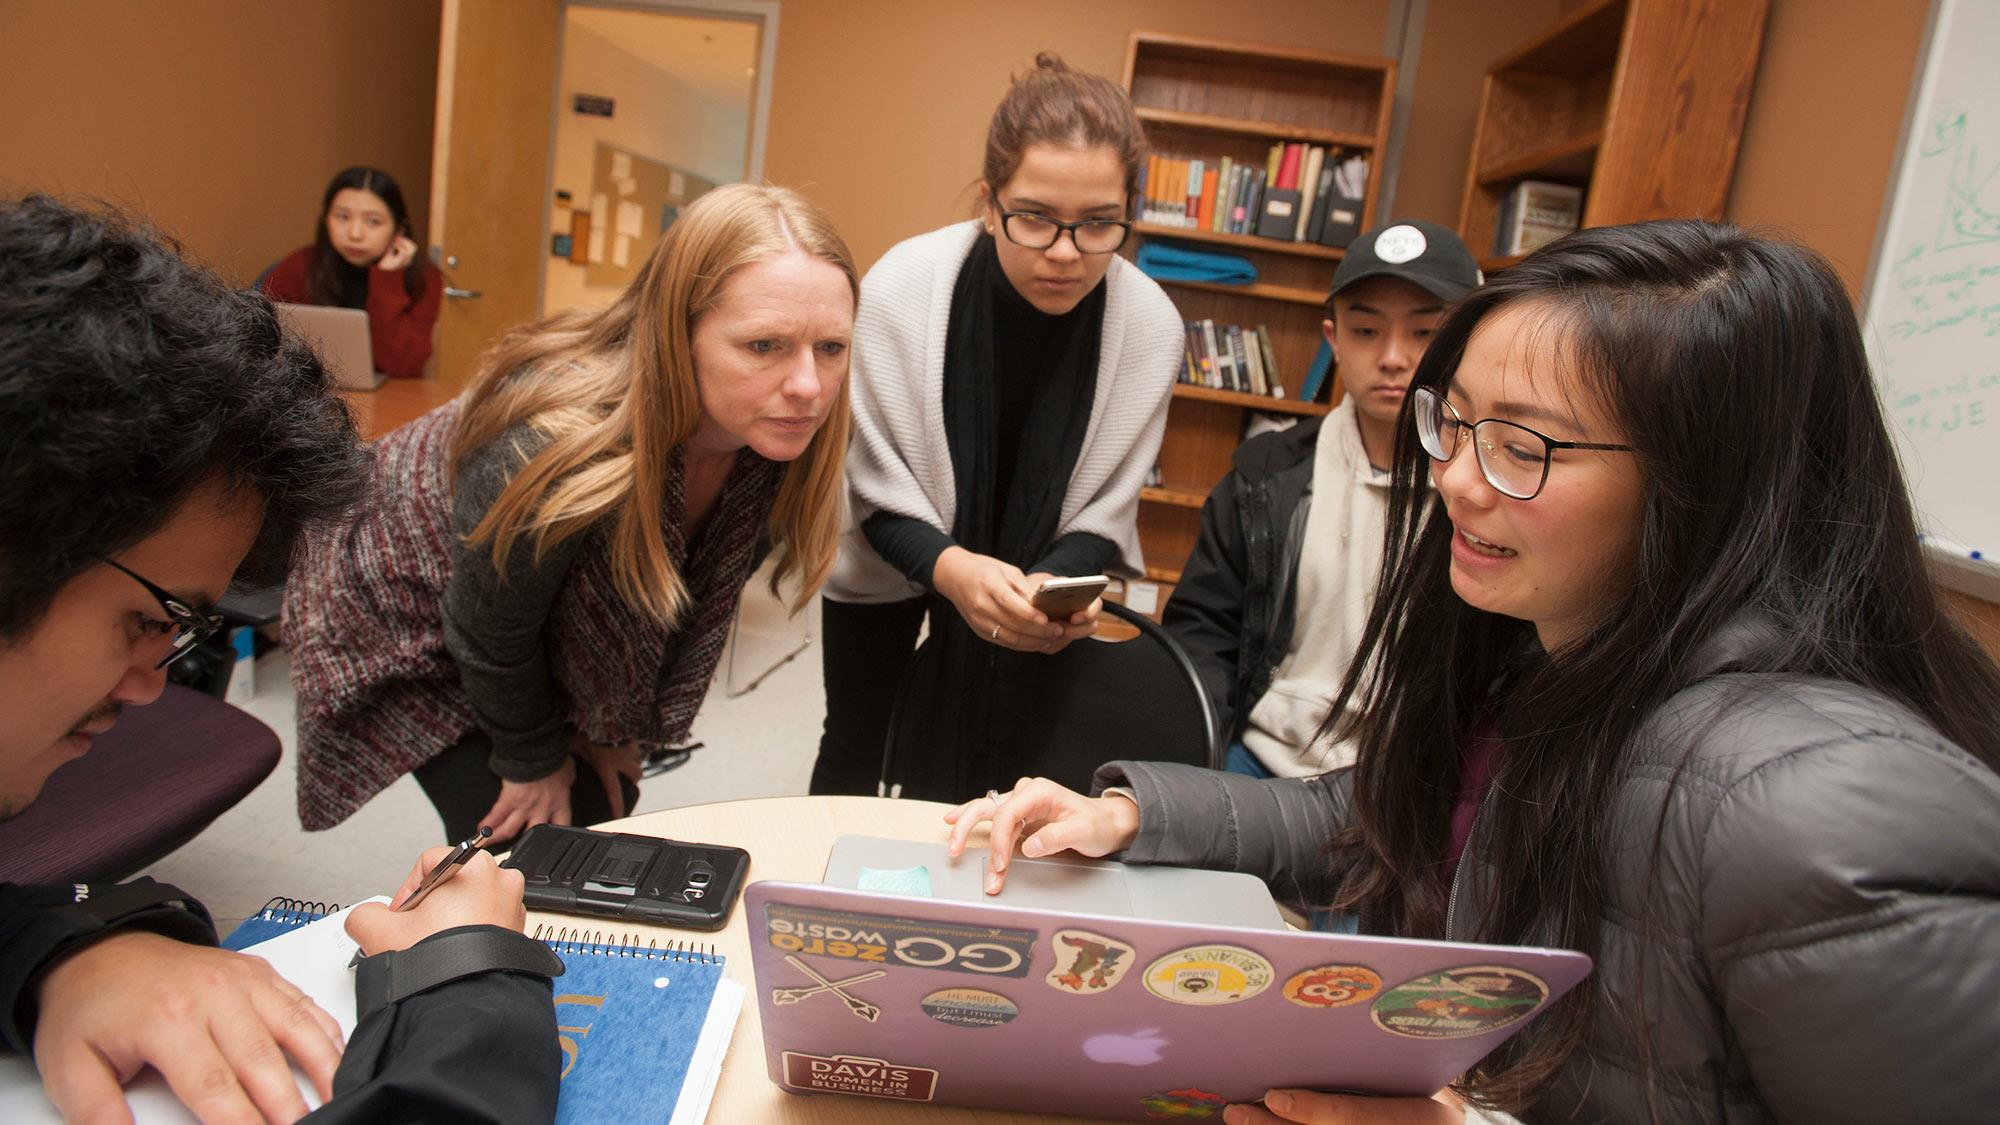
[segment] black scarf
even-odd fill
[[[960,547],[1029,569],[1046,555],[1056,538],[1064,495],[1078,459],[1094,405],[1106,296],[1102,281],[1071,312],[1053,317],[1034,310],[1004,276],[991,237],[977,237],[954,285],[946,340],[943,397],[945,435],[954,473],[956,512],[950,534]],[[918,753],[907,736],[892,768],[905,796],[956,801],[1013,783],[1025,758],[1014,736],[1030,714],[1040,656],[1002,648],[973,633],[949,601],[934,595],[925,658],[918,661],[905,706],[924,706],[938,753]],[[1024,379],[1035,383],[1018,435],[998,433],[1003,379],[1017,393]],[[1012,441],[1012,468],[1006,495],[996,495],[1002,441]],[[1021,330],[1019,335],[1000,336],[1002,325]]]

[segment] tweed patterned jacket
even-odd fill
[[[371,502],[356,522],[310,536],[287,584],[285,614],[293,677],[299,695],[299,814],[308,831],[337,825],[396,779],[453,745],[479,724],[445,640],[443,600],[451,575],[452,501],[447,464],[460,409],[457,402],[444,405],[379,441]],[[671,556],[689,590],[691,610],[677,628],[665,628],[626,604],[614,585],[607,534],[601,528],[585,532],[543,630],[547,664],[565,721],[595,741],[677,742],[685,737],[712,676],[785,468],[745,449],[691,555],[684,537],[684,497],[677,453],[667,484],[663,524]]]

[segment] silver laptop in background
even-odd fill
[[[985,849],[971,848],[953,860],[943,844],[845,834],[834,841],[822,885],[864,890],[912,893],[893,884],[921,870],[927,897],[966,902],[1000,902],[1015,908],[1282,931],[1288,928],[1268,888],[1259,878],[1245,874],[1174,867],[1149,867],[1064,856],[1041,859],[1012,858],[1004,895],[997,899],[983,892]]]
[[[339,388],[346,390],[373,390],[386,378],[374,369],[368,315],[363,309],[283,303],[274,303],[278,315],[287,330],[305,339],[320,357]]]

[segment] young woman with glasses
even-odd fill
[[[1180,315],[1158,286],[1115,253],[1124,244],[1145,150],[1143,131],[1123,90],[1046,54],[1012,84],[989,125],[976,219],[912,238],[890,250],[865,278],[856,324],[855,437],[849,456],[851,523],[823,603],[827,720],[811,787],[814,793],[874,793],[881,776],[890,713],[900,688],[937,721],[938,755],[899,761],[892,779],[905,795],[959,798],[1017,775],[1009,735],[1023,719],[1039,658],[1093,631],[1099,606],[1053,622],[1029,601],[1050,576],[1142,573],[1136,527],[1138,493],[1156,457],[1181,348]],[[927,613],[931,624],[928,657],[912,666],[912,651]]]
[[[1675,221],[1577,232],[1511,268],[1455,309],[1415,375],[1395,460],[1385,570],[1362,650],[1340,696],[1359,695],[1357,765],[1316,778],[1266,781],[1133,761],[1104,767],[1095,800],[1035,779],[952,812],[954,845],[989,818],[998,841],[988,888],[998,891],[1012,842],[1030,857],[1061,851],[1256,872],[1285,900],[1360,912],[1364,932],[1582,949],[1597,972],[1436,1100],[1357,1099],[1295,1091],[1227,1111],[1230,1122],[1460,1121],[1467,1101],[1539,1120],[1978,1120],[2000,1102],[2000,1031],[1990,1000],[2000,957],[2000,671],[1950,616],[1924,569],[1911,505],[1847,293],[1823,260],[1808,250],[1712,224]]]
[[[286,636],[299,703],[299,810],[308,830],[333,826],[405,773],[414,773],[455,841],[486,823],[499,843],[538,823],[593,823],[628,811],[644,748],[683,740],[711,679],[743,587],[765,550],[777,553],[776,578],[796,578],[808,599],[832,566],[840,525],[840,488],[849,417],[845,387],[857,286],[851,254],[822,211],[786,189],[731,185],[704,194],[667,230],[626,292],[608,308],[572,310],[514,332],[489,352],[467,393],[377,443],[373,503],[356,524],[311,540],[286,589]]]

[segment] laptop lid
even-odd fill
[[[1590,959],[1572,952],[1235,927],[1018,907],[1003,896],[978,902],[893,895],[832,886],[760,882],[749,886],[744,899],[770,1078],[787,1089],[1126,1120],[1220,1117],[1222,1107],[1279,1086],[1423,1096],[1442,1088],[1588,974]]]
[[[1017,856],[1010,863],[1003,901],[1008,907],[1282,930],[1286,924],[1266,885],[1253,875],[1164,866],[1141,866],[1069,856],[1029,859]],[[970,902],[993,901],[983,890],[985,849],[971,850],[953,860],[942,843],[843,834],[833,844],[822,882],[826,885],[878,891],[911,893],[908,888],[920,885],[924,896]]]
[[[375,389],[384,378],[374,370],[368,316],[365,310],[340,307],[308,305],[278,302],[274,307],[286,329],[305,339],[327,367],[337,386],[351,390]]]

